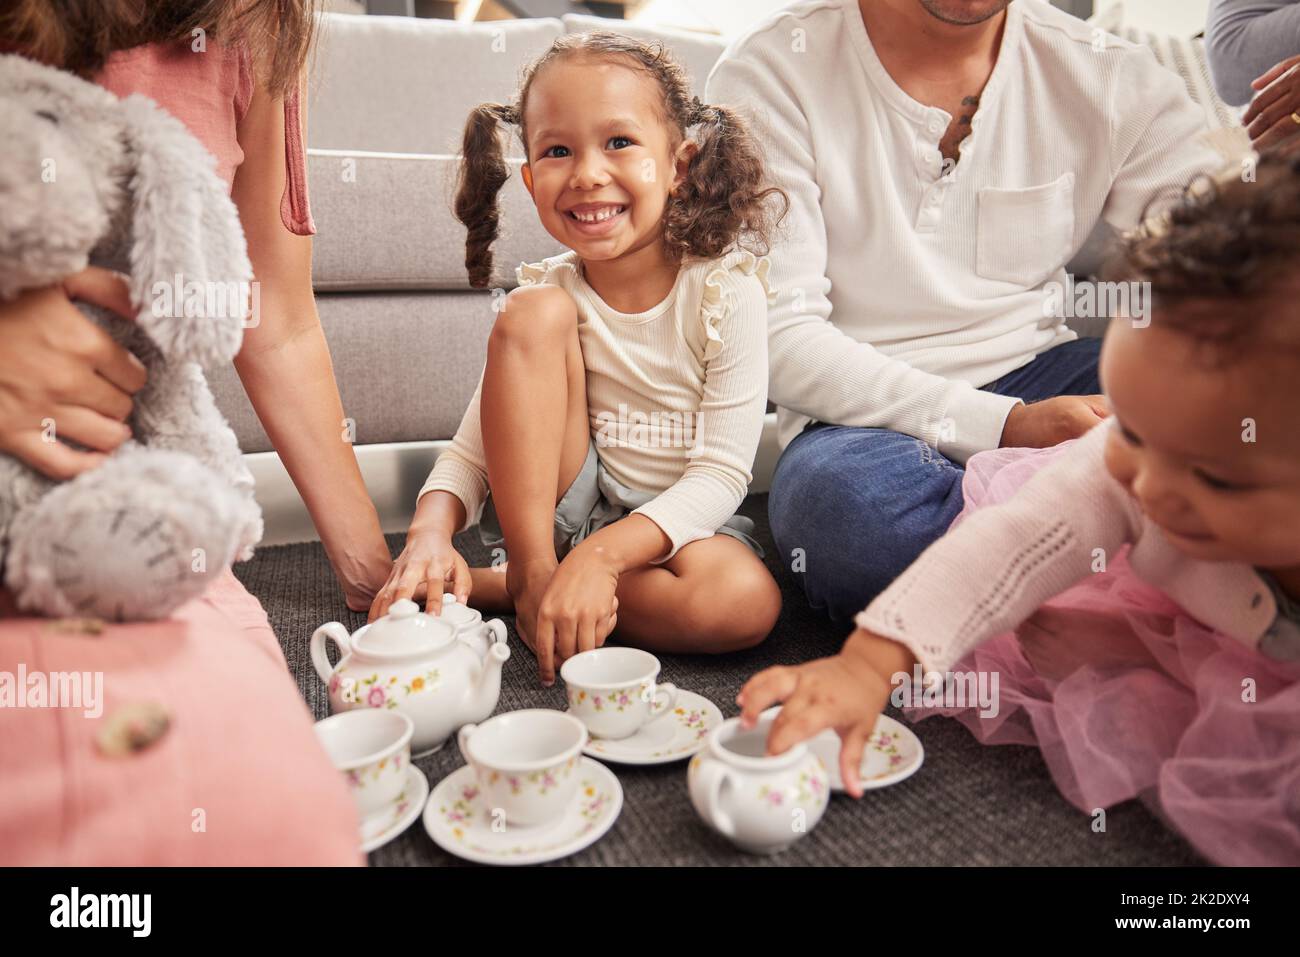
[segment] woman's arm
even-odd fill
[[[1230,105],[1241,106],[1250,101],[1255,92],[1251,82],[1281,61],[1300,52],[1300,4],[1295,0],[1214,0],[1208,13],[1205,42],[1208,63],[1216,89],[1222,99]]]
[[[351,443],[345,439],[344,414],[327,345],[317,314],[311,282],[312,238],[292,234],[281,222],[280,204],[286,185],[284,103],[258,86],[237,132],[246,158],[236,174],[232,195],[240,214],[256,279],[260,285],[260,322],[247,330],[235,367],[255,410],[307,507],[351,609],[365,610],[387,578],[391,562],[374,507],[363,482]]]

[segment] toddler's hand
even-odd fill
[[[408,532],[404,549],[393,565],[386,583],[376,596],[370,608],[368,620],[373,621],[387,613],[391,605],[399,599],[409,598],[419,601],[423,596],[427,612],[437,615],[441,610],[445,583],[450,582],[452,595],[461,603],[467,602],[471,588],[471,579],[468,565],[453,546],[449,536],[437,531]]]
[[[860,629],[849,638],[840,654],[794,667],[774,667],[759,673],[745,685],[736,701],[742,706],[742,726],[752,727],[766,708],[783,702],[783,708],[771,727],[766,747],[769,754],[778,754],[830,727],[841,737],[840,771],[847,792],[855,798],[862,795],[858,772],[865,746],[890,695],[892,674],[910,669],[913,658],[910,651],[894,642]]]
[[[617,570],[593,553],[589,554],[578,548],[569,554],[556,570],[543,596],[538,610],[536,630],[536,650],[542,684],[553,684],[557,667],[575,654],[602,646],[617,623]]]

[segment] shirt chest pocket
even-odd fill
[[[1012,189],[985,187],[978,192],[978,210],[976,272],[984,278],[1030,286],[1039,284],[1066,262],[1071,250],[1074,232],[1073,175],[1072,171],[1045,185]]]

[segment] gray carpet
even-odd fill
[[[913,777],[898,785],[866,794],[860,801],[836,795],[821,822],[807,836],[776,858],[754,858],[737,850],[699,821],[688,800],[684,762],[649,768],[614,767],[625,793],[624,807],[612,830],[590,848],[560,863],[572,865],[1179,865],[1204,863],[1196,853],[1137,801],[1110,809],[1104,834],[1092,831],[1092,820],[1062,799],[1036,749],[1017,746],[983,747],[956,721],[934,716],[914,726],[925,747],[926,763]],[[327,698],[310,662],[307,640],[318,625],[333,618],[354,629],[365,621],[345,608],[320,545],[305,544],[261,549],[252,561],[236,567],[237,576],[264,604],[304,697],[318,718],[327,716]],[[748,676],[769,665],[795,663],[834,652],[848,632],[809,611],[795,582],[771,559],[775,552],[766,521],[766,496],[752,496],[741,510],[755,519],[774,574],[782,586],[785,607],[774,633],[757,649],[725,657],[663,657],[663,679],[708,697],[729,717],[738,712],[733,699]],[[499,710],[539,707],[564,708],[562,684],[546,690],[537,683],[535,660],[511,628],[513,654],[504,669]],[[418,820],[406,833],[369,857],[374,866],[448,865],[461,862],[434,845]],[[417,762],[433,785],[464,763],[453,744]],[[487,564],[487,553],[472,530],[455,543],[473,564]],[[389,541],[396,554],[402,538],[394,535]]]

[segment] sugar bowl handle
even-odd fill
[[[735,823],[731,815],[721,807],[721,793],[724,786],[735,781],[731,772],[721,761],[707,759],[700,762],[695,770],[703,795],[704,803],[710,823],[721,833],[728,838],[734,838],[736,833]]]

